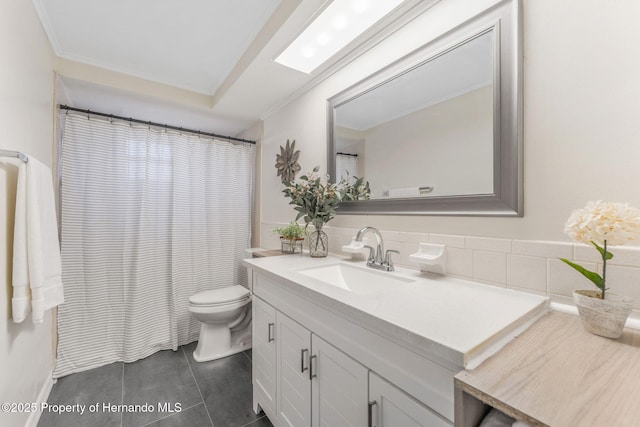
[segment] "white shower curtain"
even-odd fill
[[[236,144],[132,124],[68,113],[62,116],[61,163],[61,250],[66,303],[59,308],[59,331],[58,358],[54,376],[58,377],[118,361],[132,362],[163,349],[173,349],[197,339],[199,326],[187,310],[189,296],[202,290],[245,283],[247,278],[239,262],[250,245],[255,145]]]
[[[358,171],[357,160],[357,156],[349,154],[336,154],[336,176],[338,181],[342,179],[346,179],[348,175],[350,178],[356,177],[361,177]]]

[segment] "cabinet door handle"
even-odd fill
[[[308,369],[308,366],[305,366],[305,358],[306,360],[305,354],[308,354],[309,349],[301,349],[301,373],[305,373],[303,372]]]
[[[270,342],[274,341],[273,329],[275,325],[274,323],[269,323],[268,326],[268,342]]]
[[[378,403],[374,400],[375,401],[369,401],[368,404],[368,427],[374,427],[373,424],[373,407]]]
[[[314,366],[313,362],[316,358],[317,360],[317,355],[312,355],[309,359],[309,379],[312,380],[312,379],[317,377],[317,376],[314,372]]]

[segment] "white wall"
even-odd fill
[[[254,171],[255,181],[253,204],[252,236],[251,241],[252,247],[259,247],[259,240],[261,209],[261,201],[260,180],[262,160],[261,157],[262,150],[261,149],[263,129],[263,123],[259,121],[237,136],[244,139],[251,140],[256,142],[255,159],[255,169]]]
[[[30,1],[18,0],[5,0],[0,13],[0,56],[3,62],[0,71],[0,148],[22,151],[48,165],[52,164],[53,112],[53,70],[54,58],[47,39]],[[45,399],[49,389],[54,360],[53,354],[53,324],[51,316],[46,313],[44,324],[33,325],[30,319],[21,324],[14,324],[11,319],[11,273],[13,230],[13,221],[15,206],[15,190],[17,175],[17,161],[0,158],[0,280],[3,289],[0,295],[0,402],[35,402],[42,393]],[[16,414],[0,412],[0,426],[24,426],[28,419],[29,413]]]
[[[365,133],[364,156],[365,170],[370,171],[366,176],[376,198],[381,197],[384,189],[429,186],[434,188],[427,196],[485,194],[493,192],[493,91],[491,85],[474,90],[369,129]]]
[[[622,0],[604,3],[597,0],[524,0],[524,218],[480,218],[416,216],[339,216],[329,224],[335,227],[355,227],[369,225],[388,230],[499,237],[513,239],[568,240],[563,233],[564,223],[571,210],[582,207],[588,200],[597,199],[628,202],[640,208],[640,144],[638,140],[640,133],[640,51],[632,48],[634,40],[640,40],[640,28],[637,24],[640,8],[638,0]],[[284,223],[293,218],[293,211],[284,198],[272,163],[279,147],[288,139],[296,139],[303,171],[310,170],[315,164],[326,165],[326,100],[378,69],[425,43],[454,24],[450,18],[463,13],[471,16],[495,0],[447,0],[439,3],[407,26],[309,92],[265,119],[263,148],[262,197],[262,223]]]

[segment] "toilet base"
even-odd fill
[[[252,348],[251,329],[250,327],[237,331],[231,331],[228,327],[216,325],[202,324],[198,344],[196,349],[193,353],[193,357],[196,362],[203,362],[210,361],[226,357]]]

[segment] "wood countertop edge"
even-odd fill
[[[635,405],[634,400],[640,393],[640,331],[627,329],[619,339],[610,339],[596,336],[584,331],[577,316],[556,312],[550,312],[476,369],[462,371],[455,376],[455,388],[518,419],[533,425],[581,426],[640,425],[640,405]]]

